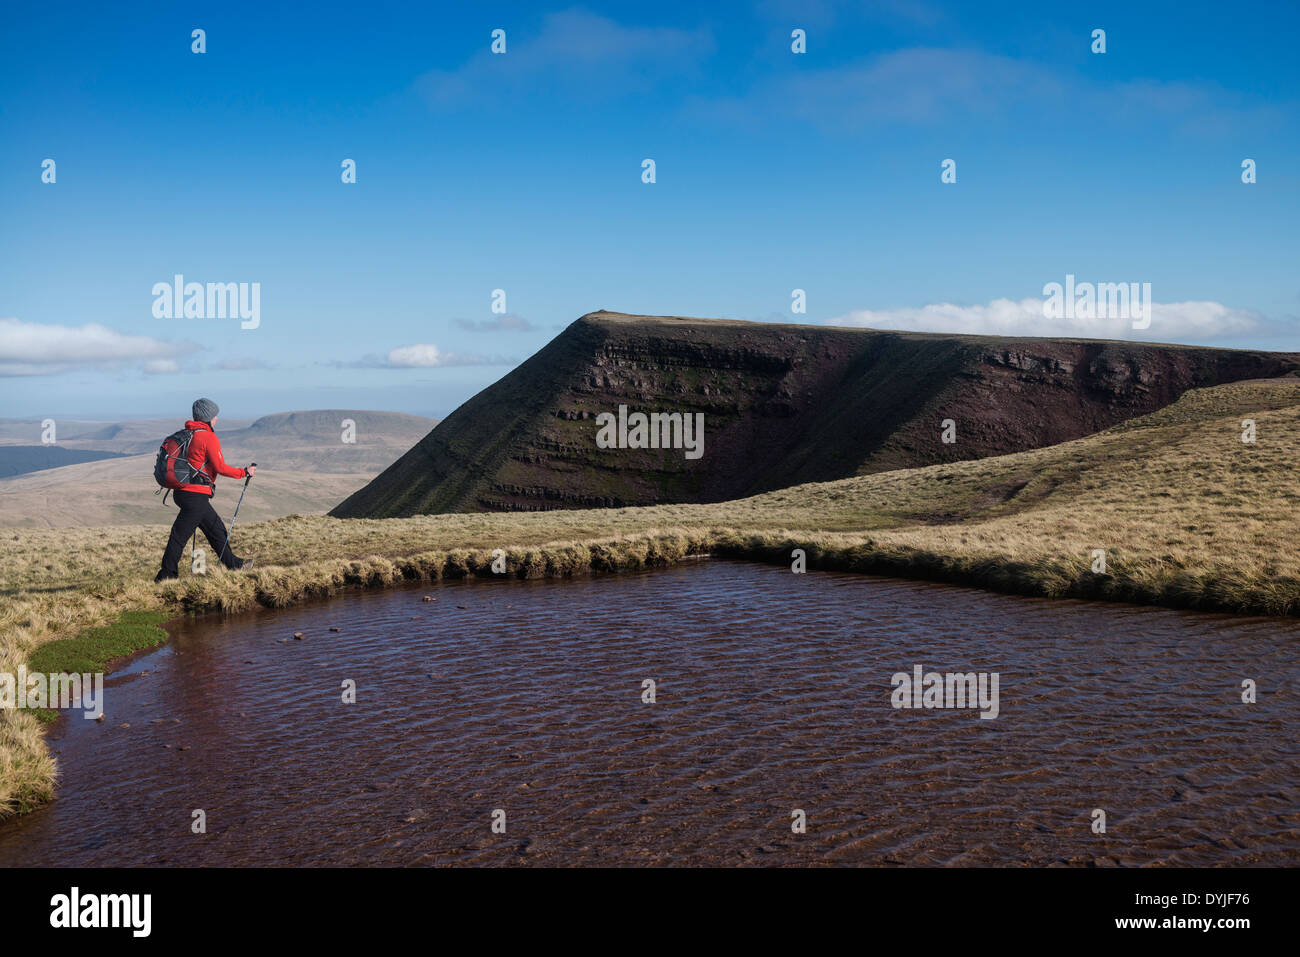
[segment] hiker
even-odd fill
[[[193,431],[185,459],[195,472],[192,482],[175,489],[173,495],[180,512],[174,522],[155,583],[178,578],[178,564],[186,543],[197,527],[201,528],[214,552],[226,567],[233,570],[251,568],[253,560],[236,558],[228,544],[226,527],[211,504],[217,474],[238,480],[254,474],[257,466],[251,465],[246,469],[228,466],[223,457],[220,442],[213,428],[218,418],[219,406],[208,398],[199,398],[192,405],[192,420],[185,422],[185,429]]]

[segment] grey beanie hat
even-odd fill
[[[193,403],[192,410],[192,416],[193,420],[206,422],[210,423],[212,419],[218,415],[219,411],[218,405],[212,400],[205,398],[199,398]]]

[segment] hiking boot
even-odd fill
[[[179,576],[176,574],[170,574],[160,570],[153,581],[156,583],[172,580],[177,580]]]
[[[236,564],[232,566],[232,570],[244,570],[244,571],[252,569],[254,565],[254,559],[239,559]]]

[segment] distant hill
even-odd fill
[[[216,423],[225,456],[231,465],[259,462],[256,489],[247,494],[239,520],[264,520],[291,514],[319,514],[366,484],[432,428],[439,420],[399,413],[358,410],[315,410],[273,414],[253,421],[235,420],[236,428],[226,430],[224,418]],[[183,426],[183,419],[114,423],[58,423],[59,446],[95,443],[116,446],[114,451],[57,450],[63,455],[94,454],[100,460],[66,465],[0,479],[0,527],[80,526],[171,522],[176,513],[172,505],[162,506],[152,475],[155,452],[164,437]],[[39,421],[5,420],[0,421],[0,464],[21,445],[4,444],[4,439],[39,429]],[[215,505],[228,521],[240,483],[221,478]],[[355,422],[355,442],[344,442],[344,420]],[[78,490],[78,509],[67,509],[67,492]]]
[[[55,419],[55,438],[57,446],[73,449],[116,452],[126,454],[138,454],[156,449],[162,438],[179,428],[184,418],[141,419],[118,422]],[[44,441],[43,419],[0,419],[0,446],[33,444]],[[248,419],[226,419],[221,417],[218,424],[220,431],[244,428],[252,422]]]
[[[964,336],[671,317],[636,316],[602,311],[583,316],[528,361],[465,403],[378,477],[330,511],[337,517],[383,517],[459,511],[533,510],[729,500],[803,483],[1022,451],[1075,439],[1166,406],[1191,388],[1300,372],[1300,355],[1114,341]],[[705,414],[704,457],[691,462],[680,449],[603,449],[596,447],[597,414],[616,411],[621,403],[631,411]],[[942,442],[941,422],[955,421],[956,442]]]
[[[223,449],[232,462],[255,461],[270,468],[345,473],[378,472],[385,468],[434,426],[438,420],[403,413],[351,410],[313,410],[281,413],[261,417],[243,429],[225,429],[222,421],[217,422]],[[345,422],[352,422],[350,441],[345,442]]]
[[[0,445],[0,479],[61,466],[118,457],[121,453],[102,451],[69,449],[54,445]]]

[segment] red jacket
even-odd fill
[[[190,420],[185,423],[185,428],[196,431],[191,440],[186,458],[192,467],[199,469],[213,479],[213,484],[190,484],[182,486],[181,490],[212,495],[216,476],[220,475],[236,479],[246,478],[246,469],[228,466],[224,460],[219,439],[208,422]]]

